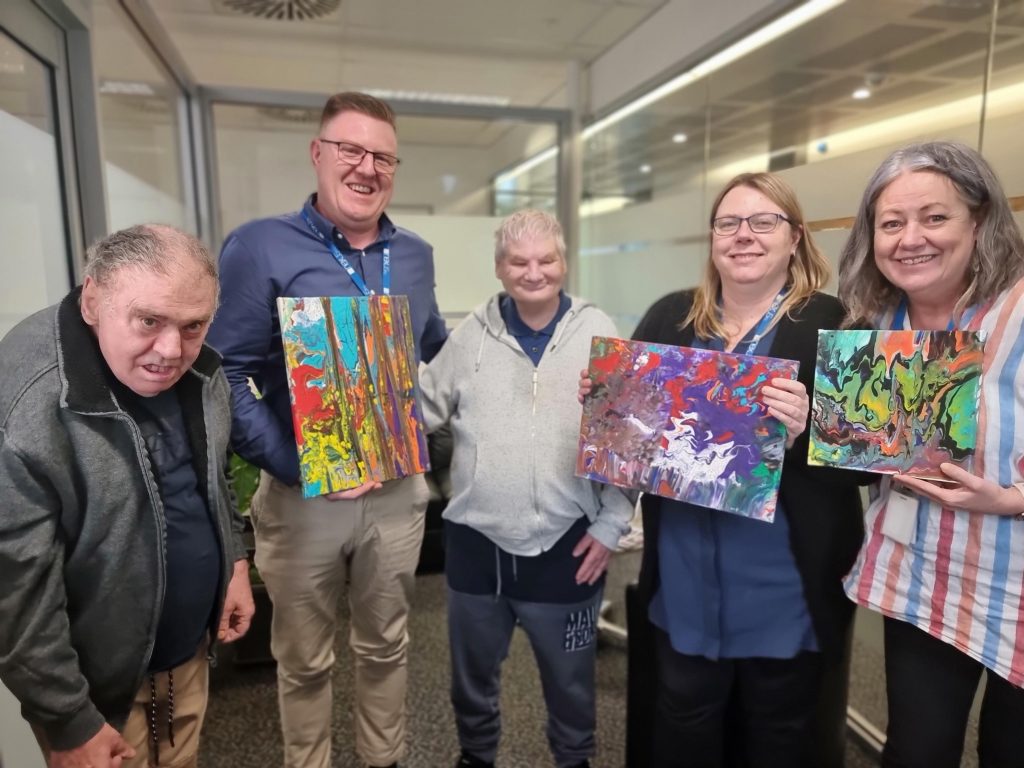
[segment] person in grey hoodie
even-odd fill
[[[505,289],[475,310],[454,331],[433,361],[421,371],[420,383],[428,432],[450,422],[453,436],[452,497],[444,511],[451,667],[451,693],[461,750],[456,766],[493,766],[500,738],[499,673],[517,622],[527,632],[538,664],[548,715],[547,739],[558,767],[588,766],[595,747],[594,669],[597,620],[604,578],[610,557],[633,514],[633,504],[621,490],[574,476],[581,410],[575,391],[580,369],[587,365],[592,336],[617,334],[611,319],[592,304],[564,294],[565,244],[560,225],[550,214],[526,209],[507,218],[496,233],[496,274]]]
[[[225,475],[230,424],[229,389],[218,355],[203,343],[217,304],[216,264],[201,241],[170,227],[145,224],[112,234],[89,249],[84,283],[58,303],[20,322],[0,343],[0,678],[18,700],[52,768],[140,768],[145,765],[195,767],[207,695],[209,642],[213,639],[229,642],[246,633],[253,610],[242,527]]]

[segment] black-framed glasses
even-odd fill
[[[401,160],[397,157],[387,153],[373,151],[351,142],[330,140],[323,138],[317,138],[322,143],[327,143],[335,146],[337,153],[337,161],[343,163],[354,166],[360,164],[367,153],[371,155],[374,169],[380,174],[394,174]]]
[[[780,221],[792,222],[786,216],[780,213],[757,213],[747,217],[727,216],[713,219],[712,226],[715,233],[722,236],[735,235],[739,230],[742,222],[746,221],[751,232],[759,234],[771,233],[777,228]]]

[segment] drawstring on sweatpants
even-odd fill
[[[496,598],[502,594],[502,587],[501,549],[495,544],[496,579],[496,589],[495,596]],[[515,555],[510,555],[512,567],[512,574],[514,582],[518,580],[517,567],[517,560]]]
[[[150,688],[150,702],[147,713],[150,735],[152,764],[159,767],[159,738],[157,730],[157,692],[156,675],[152,674],[149,676]],[[173,669],[166,672],[168,680],[168,697],[167,717],[168,739],[171,747],[175,747],[173,725],[174,709]]]

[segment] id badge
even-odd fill
[[[905,490],[901,490],[891,486],[881,530],[882,534],[904,545],[908,545],[913,541],[917,526],[917,515],[919,503],[919,498],[914,494]]]

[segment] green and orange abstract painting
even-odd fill
[[[369,480],[386,481],[428,471],[429,460],[417,399],[416,365],[407,296],[373,296],[363,297],[327,297],[281,298],[277,299],[304,498],[308,498],[355,487]]]
[[[977,440],[977,412],[983,363],[984,335],[976,331],[905,331],[851,330],[819,332],[808,463],[889,474],[902,473],[927,479],[946,480],[938,465],[948,461],[969,469]]]

